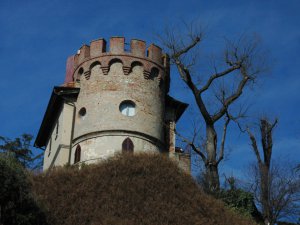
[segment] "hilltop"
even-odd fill
[[[80,169],[69,167],[58,168],[46,173],[32,177],[33,190],[36,197],[46,211],[48,223],[52,225],[64,225],[107,224],[138,225],[145,224],[158,225],[162,224],[195,225],[201,224],[210,225],[249,225],[255,223],[237,215],[224,207],[223,203],[209,196],[202,192],[190,175],[186,174],[177,167],[176,163],[163,156],[156,154],[136,154],[132,155],[118,155],[96,165],[84,166]]]

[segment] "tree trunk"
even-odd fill
[[[259,165],[261,184],[261,197],[262,209],[264,217],[264,223],[267,225],[272,225],[274,224],[271,218],[270,219],[271,215],[270,208],[271,210],[270,201],[270,192],[269,187],[270,189],[269,178],[269,168],[265,165],[261,164]]]
[[[206,144],[207,162],[205,162],[206,172],[206,176],[210,191],[214,191],[219,190],[220,185],[219,180],[218,166],[216,157],[217,141],[217,135],[215,129],[213,125],[207,124],[206,127]]]

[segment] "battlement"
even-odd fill
[[[152,44],[146,49],[146,45],[145,41],[136,39],[132,39],[130,42],[130,50],[125,49],[125,37],[110,37],[109,49],[107,52],[107,43],[105,39],[98,39],[91,42],[90,45],[84,45],[80,48],[75,56],[75,65],[78,65],[87,60],[93,58],[98,57],[104,55],[129,55],[141,58],[147,58],[152,61],[158,64],[163,65],[163,56],[162,49],[156,45]]]
[[[163,53],[161,48],[151,43],[147,49],[146,42],[142,40],[133,39],[127,44],[124,37],[111,37],[108,47],[106,39],[99,39],[91,41],[90,45],[84,45],[79,49],[75,55],[69,57],[67,61],[67,66],[65,83],[74,82],[82,75],[84,75],[86,79],[89,79],[91,69],[95,64],[99,64],[104,75],[107,75],[110,69],[111,64],[117,61],[122,63],[122,66],[124,75],[128,75],[136,64],[143,66],[143,74],[145,79],[153,79],[153,76],[157,76],[159,81],[164,80],[168,90],[169,84],[169,59],[167,55]]]

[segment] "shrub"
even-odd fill
[[[40,225],[45,224],[45,220],[43,214],[32,197],[30,183],[27,177],[26,171],[22,165],[15,159],[11,157],[7,154],[0,154],[0,214],[0,224],[7,225],[33,225],[37,224]]]

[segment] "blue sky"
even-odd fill
[[[234,38],[244,33],[257,33],[262,39],[265,48],[269,50],[272,70],[260,80],[252,91],[245,92],[245,100],[251,104],[249,114],[257,119],[261,114],[279,118],[279,124],[274,135],[274,151],[276,157],[283,156],[295,161],[300,161],[300,120],[298,115],[300,108],[300,76],[299,72],[300,60],[299,52],[300,48],[300,0],[255,0],[251,1],[223,0],[217,0],[205,1],[201,0],[169,1],[133,1],[93,0],[77,1],[55,0],[50,1],[38,0],[0,0],[0,66],[1,70],[0,93],[1,97],[0,106],[0,115],[2,119],[0,127],[0,135],[13,138],[18,136],[25,132],[36,135],[43,117],[53,86],[62,84],[64,80],[66,58],[70,55],[74,54],[81,45],[95,39],[103,37],[107,39],[111,36],[124,36],[128,42],[132,37],[146,40],[148,44],[156,41],[156,33],[163,32],[165,25],[183,20],[195,20],[204,25],[206,33],[203,45],[210,49],[217,51],[223,40],[224,36]],[[239,175],[243,167],[253,158],[248,139],[245,135],[239,133],[232,124],[228,138],[227,146],[230,151],[229,159],[221,165],[229,173]],[[191,96],[178,78],[178,74],[173,69],[171,94],[175,97],[191,104],[178,127],[184,134],[189,128],[190,118],[194,110]]]

